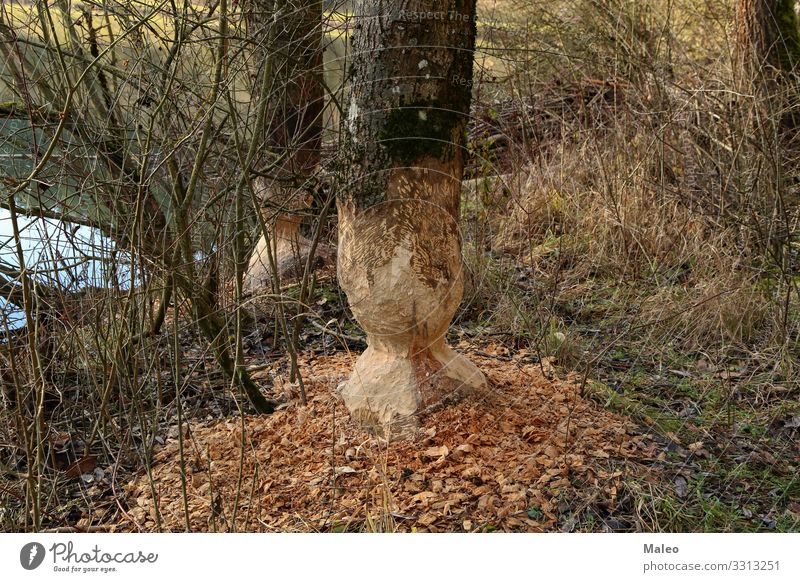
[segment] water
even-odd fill
[[[47,219],[18,216],[22,252],[27,270],[35,281],[52,288],[73,292],[89,287],[111,288],[116,287],[125,288],[130,285],[130,274],[125,255],[116,252],[116,266],[110,262],[114,254],[114,243],[93,228]],[[16,204],[42,206],[57,211],[60,203],[67,201],[71,209],[91,213],[96,208],[85,192],[91,191],[92,182],[90,178],[102,174],[97,165],[94,151],[65,130],[47,165],[38,175],[31,188],[20,194]],[[33,169],[33,147],[36,142],[41,150],[46,147],[50,138],[42,128],[32,129],[27,119],[0,119],[0,177],[11,177],[18,180],[25,180]],[[19,271],[20,265],[9,211],[0,208],[0,273],[10,280],[19,280],[14,273]],[[24,316],[17,306],[9,303],[0,295],[0,331],[17,329],[25,324]],[[7,199],[8,193],[0,181],[0,198]]]
[[[125,254],[116,253],[115,262],[110,261],[114,255],[114,243],[95,229],[89,227],[60,222],[55,220],[18,216],[18,222],[23,256],[28,270],[34,280],[49,287],[73,292],[89,287],[127,289],[132,282]],[[18,255],[9,211],[0,208],[0,273],[20,270]],[[25,324],[24,314],[15,306],[0,298],[0,331],[17,329]]]

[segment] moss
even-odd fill
[[[0,101],[0,115],[10,117],[21,114],[27,112],[24,104],[18,102],[10,101]]]
[[[379,137],[380,142],[394,163],[410,165],[424,157],[433,157],[441,159],[449,158],[457,147],[461,147],[461,143],[454,143],[454,139],[461,139],[457,134],[465,128],[464,115],[451,109],[429,104],[411,104],[401,106],[390,111]]]

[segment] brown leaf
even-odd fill
[[[504,421],[501,421],[499,425],[502,432],[509,434],[516,432],[516,428],[515,427],[512,423]]]
[[[688,493],[688,484],[685,478],[681,476],[677,476],[674,480],[674,485],[675,491],[678,497],[682,499],[686,497]]]
[[[447,446],[443,445],[439,447],[432,447],[427,449],[423,454],[424,457],[433,458],[444,458],[449,454],[449,450]]]
[[[93,471],[97,464],[97,457],[94,455],[88,455],[74,463],[67,468],[65,475],[68,478],[74,478]]]
[[[524,427],[522,431],[522,435],[525,440],[531,443],[535,443],[539,442],[543,440],[547,437],[549,433],[536,427],[528,425]]]
[[[557,458],[560,456],[559,452],[557,448],[551,445],[546,447],[544,451],[543,451],[545,456],[550,458],[553,459]]]
[[[71,439],[70,434],[66,432],[59,432],[49,435],[48,439],[50,443],[58,447],[62,447],[68,443]]]
[[[412,501],[423,503],[428,503],[432,499],[436,498],[437,496],[436,494],[430,491],[423,491],[411,497]]]
[[[705,444],[701,441],[697,441],[699,442],[695,442],[688,445],[688,449],[693,453],[695,453],[703,449],[704,445]]]
[[[433,524],[437,520],[439,516],[431,512],[427,512],[421,516],[418,520],[419,523],[424,526],[429,526]]]

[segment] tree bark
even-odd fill
[[[736,7],[737,60],[744,81],[761,94],[766,106],[776,113],[774,117],[784,140],[792,141],[794,131],[798,124],[795,106],[797,87],[796,67],[800,61],[800,29],[794,0],[738,0]]]
[[[736,20],[737,48],[740,64],[752,74],[762,72],[765,68],[778,73],[789,73],[794,69],[800,58],[800,32],[794,0],[738,0],[736,6]]]
[[[354,373],[342,387],[343,400],[354,418],[390,438],[403,438],[412,435],[422,413],[487,384],[484,376],[470,361],[447,346],[444,337],[463,294],[463,268],[458,224],[461,186],[465,160],[466,128],[470,111],[476,31],[475,0],[394,0],[386,2],[362,0],[355,2],[351,90],[344,127],[345,180],[338,191],[339,231],[338,276],[356,318],[368,334],[368,349],[358,360]]]
[[[744,92],[751,91],[757,96],[757,105],[762,111],[761,120],[755,130],[769,140],[776,139],[777,149],[782,174],[794,182],[798,179],[796,170],[798,155],[800,151],[800,113],[797,106],[797,97],[800,86],[797,67],[800,62],[800,29],[795,0],[738,0],[736,5],[737,65],[742,78]]]
[[[800,112],[798,108],[800,49],[800,31],[795,0],[736,0],[736,73],[740,73],[742,112],[749,117],[749,141],[754,137],[758,147],[750,154],[758,157],[758,165],[765,158],[767,171],[759,173],[759,195],[753,208],[766,257],[786,275],[791,259],[791,229],[799,200],[798,196],[800,148]],[[761,230],[763,224],[769,225],[766,231]]]
[[[284,156],[281,162],[268,172],[269,176],[256,178],[254,185],[264,204],[262,215],[268,228],[267,237],[262,234],[250,259],[244,282],[245,292],[256,292],[268,285],[272,277],[270,251],[277,260],[277,271],[282,276],[297,277],[302,274],[311,244],[300,232],[301,218],[296,212],[308,205],[310,187],[320,164],[324,100],[322,77],[322,27],[323,3],[319,0],[252,0],[247,22],[256,44],[254,53],[261,66],[270,59],[273,79],[270,95],[254,95],[255,99],[269,99],[271,103],[265,127],[264,148],[271,156],[261,159],[262,165],[268,165],[271,159]],[[322,248],[320,255],[325,256],[327,251]],[[270,35],[268,27],[275,27]]]

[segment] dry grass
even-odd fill
[[[513,29],[507,36],[496,35],[519,62],[498,102],[485,104],[474,137],[512,145],[501,151],[475,147],[481,159],[478,175],[502,174],[501,186],[485,188],[482,197],[466,194],[466,252],[474,276],[468,295],[483,311],[539,308],[567,296],[571,302],[593,303],[593,289],[610,281],[639,288],[640,292],[625,291],[639,324],[660,326],[686,348],[734,346],[755,351],[797,336],[793,235],[799,217],[792,154],[776,137],[775,117],[766,118],[761,95],[739,92],[730,58],[731,7],[677,1],[650,6],[632,2],[587,0],[577,3],[535,3],[525,12],[538,27]],[[508,284],[523,266],[531,270],[525,277],[540,284]],[[500,319],[515,332],[524,332],[519,315]],[[517,46],[542,48],[539,57],[513,52]],[[775,95],[772,103],[782,103],[783,96]]]

